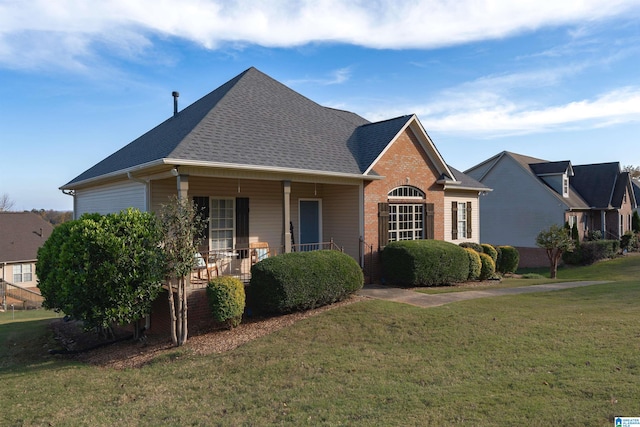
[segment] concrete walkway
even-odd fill
[[[568,282],[526,286],[522,287],[463,291],[438,294],[426,294],[407,289],[388,287],[380,285],[367,285],[357,293],[360,295],[373,298],[398,302],[426,308],[439,306],[450,303],[472,299],[499,296],[552,291],[608,283],[610,281],[581,281],[579,282]]]

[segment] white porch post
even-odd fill
[[[187,175],[178,175],[177,178],[177,191],[178,199],[181,200],[187,198],[189,186],[189,179],[188,181],[189,176]]]
[[[605,239],[606,239],[606,213],[603,209],[601,212],[601,226],[602,238]]]
[[[284,249],[285,253],[290,253],[292,249],[291,240],[290,224],[291,218],[290,206],[291,186],[291,181],[283,181],[283,215],[284,245]]]

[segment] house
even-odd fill
[[[465,171],[467,175],[494,189],[483,200],[481,207],[481,241],[500,245],[512,245],[518,248],[521,256],[521,266],[547,265],[547,259],[535,245],[537,233],[553,224],[577,224],[580,239],[585,238],[589,232],[599,230],[605,239],[617,239],[631,228],[631,215],[637,204],[629,174],[621,170],[618,162],[583,165],[572,165],[570,161],[549,161],[504,151]]]
[[[33,303],[37,304],[42,301],[37,288],[36,263],[38,250],[52,233],[54,227],[37,214],[29,212],[0,212],[0,300],[3,309],[12,304],[20,307],[24,307]]]
[[[331,242],[359,261],[369,277],[376,278],[379,251],[388,241],[431,238],[456,242],[479,241],[479,194],[491,189],[447,165],[415,114],[372,123],[352,112],[321,106],[252,67],[180,111],[177,107],[178,93],[174,92],[174,115],[60,188],[74,197],[74,217],[93,212],[105,214],[132,207],[145,211],[158,211],[171,195],[191,198],[208,218],[205,243],[201,249],[216,252],[222,260],[219,274],[245,274],[250,266],[250,245],[265,244],[271,253],[320,248]]]

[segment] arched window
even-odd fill
[[[389,241],[408,240],[415,240],[429,238],[433,238],[433,204],[427,204],[425,193],[421,190],[412,186],[398,186],[388,193],[388,203],[382,203],[379,208],[387,211],[381,214],[381,220],[384,221],[388,217],[388,222],[379,226],[381,232],[379,236],[382,247]]]
[[[415,187],[411,186],[401,186],[397,187],[388,193],[389,198],[418,199],[425,199],[425,193],[419,189]]]

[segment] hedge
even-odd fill
[[[597,240],[593,241],[587,241],[580,243],[579,247],[576,248],[573,253],[569,253],[563,254],[563,259],[566,263],[575,264],[589,265],[599,260],[611,258],[615,257],[620,247],[620,242],[617,240]]]
[[[495,264],[497,261],[498,253],[495,247],[489,244],[481,244],[484,253],[490,256],[494,262]]]
[[[466,251],[469,258],[469,271],[468,280],[475,280],[479,279],[481,273],[481,269],[482,265],[479,253],[471,247],[464,247],[465,251]]]
[[[244,284],[238,279],[233,277],[225,276],[211,279],[208,284],[206,291],[210,308],[214,319],[219,322],[224,323],[230,328],[237,327],[241,321],[245,306],[245,295]]]
[[[469,273],[469,259],[466,250],[457,245],[443,241],[431,240],[415,240],[411,241],[400,241],[389,243],[382,252],[382,262],[384,279],[387,283],[404,286],[435,286],[467,281]]]
[[[251,280],[246,290],[247,294],[247,305],[253,311],[260,313],[283,313],[306,310],[340,301],[361,288],[364,283],[364,278],[361,268],[353,258],[346,254],[333,250],[289,253],[267,258],[251,267]]]
[[[519,254],[517,250],[513,246],[503,245],[496,248],[499,252],[500,255],[498,259],[498,263],[496,265],[496,270],[501,273],[513,273],[517,270],[519,262]]]
[[[485,253],[478,254],[482,263],[481,267],[480,280],[485,280],[489,279],[493,277],[495,273],[495,263],[493,259],[489,254]]]
[[[480,244],[473,242],[463,242],[458,245],[461,247],[466,248],[470,248],[474,250],[479,253],[483,253],[484,252],[482,247]]]

